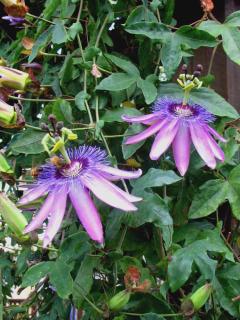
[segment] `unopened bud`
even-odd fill
[[[41,129],[48,132],[49,130],[49,128],[47,124],[45,123],[41,123],[40,126]]]
[[[24,238],[28,240],[29,236],[24,235],[24,229],[28,223],[25,217],[20,210],[16,207],[14,203],[10,201],[6,195],[2,192],[0,192],[0,213],[3,219],[6,223],[12,232],[18,237]]]
[[[208,283],[206,284],[195,291],[188,299],[183,302],[181,307],[185,315],[190,315],[202,308],[205,304],[209,298],[211,293],[212,293],[212,288],[211,284]]]
[[[0,66],[0,87],[4,87],[5,86],[13,89],[20,90],[25,90],[25,89],[31,82],[31,80],[29,74],[18,70],[17,69],[9,68],[4,66]]]
[[[3,101],[1,99],[0,101],[0,124],[3,123],[1,124],[7,125],[16,123],[17,118],[17,114],[13,106],[9,105]]]
[[[59,121],[58,123],[57,121],[56,128],[57,130],[61,130],[64,126],[64,125],[63,121]]]
[[[0,172],[11,174],[13,173],[13,171],[11,167],[6,160],[4,156],[0,153]]]
[[[130,292],[126,291],[128,290],[125,290],[121,291],[111,298],[108,304],[110,310],[115,311],[121,310],[129,301],[130,297]]]

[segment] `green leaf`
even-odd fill
[[[150,81],[146,79],[144,80],[140,78],[137,82],[137,86],[142,90],[145,100],[146,104],[150,104],[156,99],[157,93],[157,89],[154,84]]]
[[[180,43],[176,40],[175,34],[171,33],[169,33],[169,34],[166,38],[165,42],[163,44],[161,51],[161,59],[164,69],[164,70],[167,75],[169,79],[173,76],[180,63],[182,59],[182,55]]]
[[[42,140],[46,133],[30,129],[27,129],[27,130],[14,136],[14,137],[9,146],[9,149],[15,154],[19,153],[30,154],[38,154],[44,151],[44,149],[41,143]]]
[[[73,280],[70,273],[72,269],[72,267],[64,262],[62,259],[58,259],[54,264],[50,272],[50,280],[51,284],[55,287],[56,290],[58,295],[63,299],[69,298],[68,297],[71,293],[72,295],[73,287]]]
[[[70,40],[74,40],[78,34],[83,32],[83,28],[80,22],[76,22],[72,24],[68,30],[68,35],[70,39]]]
[[[115,122],[113,121],[120,122],[124,122],[121,117],[124,115],[133,116],[139,116],[143,114],[135,108],[117,108],[119,109],[111,110],[107,110],[106,112],[101,119],[102,120],[105,122]]]
[[[202,46],[213,47],[217,45],[217,42],[213,36],[206,32],[201,30],[199,30],[190,26],[182,26],[176,31],[176,35],[178,40],[181,44],[187,45],[191,48],[196,49]]]
[[[125,29],[128,33],[132,34],[145,36],[151,39],[160,41],[164,39],[165,37],[169,32],[168,28],[164,25],[160,23],[154,22],[139,22],[137,23],[136,23],[129,25],[126,26]]]
[[[110,61],[121,69],[125,71],[125,72],[133,75],[137,77],[140,75],[138,68],[131,62],[125,58],[123,58],[110,54],[105,54],[105,57],[110,60]]]
[[[222,33],[223,43],[223,47],[225,52],[231,60],[239,65],[240,65],[240,31],[235,27],[225,25],[224,29]]]
[[[158,22],[158,21],[155,15],[145,6],[139,6],[132,10],[127,19],[125,25],[131,25],[140,22],[144,21],[153,22]]]
[[[138,210],[136,215],[132,214],[128,215],[128,225],[131,227],[136,228],[146,223],[153,223],[157,227],[161,229],[166,248],[170,247],[172,241],[173,225],[172,219],[169,213],[167,205],[161,197],[154,193],[146,192],[142,192],[141,195],[143,197],[144,201],[139,202],[138,206]]]
[[[52,38],[52,42],[55,44],[61,44],[66,42],[67,40],[67,33],[65,29],[64,24],[61,20],[57,20],[53,29]]]
[[[229,185],[228,194],[227,196],[231,206],[234,216],[239,220],[240,220],[240,165],[238,165],[231,171],[229,176],[228,179]]]
[[[73,294],[73,299],[74,303],[77,307],[81,307],[81,305],[84,300],[84,296],[88,295],[91,289],[93,282],[93,273],[94,269],[98,266],[99,262],[99,257],[87,256],[86,256],[83,261],[78,272],[76,277],[74,281]]]
[[[127,139],[129,136],[134,135],[144,130],[144,127],[140,124],[135,125],[129,126],[129,127],[125,132],[124,134],[125,136],[123,140],[122,146],[122,150],[123,156],[125,160],[130,158],[144,143],[144,141],[142,141],[138,143],[130,145],[123,144]]]
[[[210,34],[215,37],[217,37],[221,34],[224,27],[223,24],[220,23],[212,20],[205,20],[207,21],[203,21],[198,27],[198,29],[209,33]]]
[[[152,168],[150,168],[147,173],[143,176],[137,179],[136,181],[132,182],[133,188],[134,188],[134,192],[136,192],[140,195],[141,191],[147,188],[157,187],[161,187],[165,185],[170,185],[177,182],[181,180],[182,178],[175,174],[174,171],[170,170],[164,170]]]
[[[41,262],[29,268],[23,277],[21,286],[24,287],[33,286],[37,284],[43,278],[47,276],[52,269],[54,264],[54,262],[49,261],[47,262]]]
[[[28,63],[31,63],[37,56],[39,51],[45,47],[50,40],[51,34],[52,36],[53,26],[51,26],[40,35],[37,39],[33,46],[32,51],[28,59]]]
[[[62,67],[59,72],[60,84],[63,87],[65,87],[65,84],[67,84],[72,80],[73,76],[73,60],[72,56],[68,54],[63,63]]]
[[[226,259],[233,261],[232,255],[229,250],[224,243],[220,236],[218,228],[212,230],[208,230],[203,233],[204,238],[200,240],[196,240],[192,243],[185,247],[180,249],[175,252],[169,265],[168,270],[169,283],[172,291],[175,291],[181,287],[189,278],[192,272],[193,262],[197,265],[199,270],[205,279],[206,280],[213,280],[215,277],[215,273],[217,262],[208,256],[208,252],[216,252],[220,254],[225,256]]]
[[[207,216],[215,211],[216,211],[220,204],[222,204],[225,200],[227,196],[228,190],[228,184],[227,182],[226,184],[224,180],[216,179],[218,180],[210,180],[203,184],[200,188],[199,192],[196,193],[189,211],[189,218],[195,219]]]
[[[237,11],[236,11],[229,15],[225,20],[224,24],[226,24],[233,27],[240,27],[240,10],[239,10]]]
[[[47,115],[54,114],[56,117],[58,121],[62,121],[66,124],[68,124],[72,122],[73,120],[71,104],[67,101],[66,100],[58,99],[58,100],[51,103],[46,106],[44,110],[45,115]]]
[[[91,96],[84,91],[82,91],[78,93],[75,97],[75,103],[79,110],[81,111],[85,111],[86,109],[85,104],[85,100],[88,100],[90,97]]]
[[[127,89],[135,83],[136,83],[137,79],[137,77],[136,76],[125,73],[115,73],[102,80],[96,88],[98,90],[116,91],[120,91],[126,89]]]
[[[200,88],[200,89],[192,91],[190,97],[191,101],[198,104],[202,106],[215,115],[223,117],[227,117],[235,119],[239,117],[238,112],[223,98],[219,95],[213,90],[208,88]],[[178,85],[174,84],[162,84],[160,88],[159,92],[161,96],[168,96],[179,99],[183,99],[183,91]]]

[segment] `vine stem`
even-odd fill
[[[108,21],[109,15],[107,14],[99,31],[98,35],[96,39],[95,47],[97,48],[99,45],[100,40],[105,27]]]
[[[207,72],[208,76],[211,72],[215,56],[218,46],[217,44],[216,48],[215,46],[212,52],[209,64],[208,73]]]
[[[175,313],[171,314],[159,314],[159,316],[166,317],[170,317],[183,316],[183,314],[181,313]],[[122,312],[120,313],[124,315],[137,316],[142,316],[146,314],[140,313],[136,313],[126,312]]]
[[[39,99],[29,98],[17,97],[10,95],[9,94],[9,99],[16,100],[24,101],[35,102],[54,102],[58,100],[59,99],[63,99],[67,101],[75,101],[75,99],[73,98],[71,98],[57,97],[53,99]]]

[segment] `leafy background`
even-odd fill
[[[190,63],[199,47],[207,47],[211,49],[213,64],[216,48],[222,46],[225,53],[238,67],[240,63],[240,12],[234,12],[222,22],[216,21],[212,16],[189,25],[179,25],[175,19],[174,0],[133,1],[119,0],[50,0],[29,2],[30,12],[25,18],[28,22],[24,29],[1,31],[0,55],[7,60],[10,66],[20,69],[23,62],[40,62],[43,70],[36,76],[41,85],[40,90],[26,92],[21,101],[27,125],[23,130],[1,129],[1,148],[14,169],[15,184],[7,184],[3,176],[1,186],[15,203],[22,193],[20,185],[33,179],[30,169],[41,165],[48,158],[40,142],[44,135],[39,126],[52,113],[78,135],[77,144],[96,144],[107,149],[112,163],[124,168],[142,168],[145,175],[127,187],[135,194],[141,194],[144,198],[136,214],[128,214],[96,202],[105,226],[105,248],[100,248],[87,237],[70,206],[61,229],[50,248],[44,251],[40,245],[30,243],[18,244],[3,220],[0,235],[1,246],[0,259],[3,319],[38,319],[43,320],[68,319],[72,308],[84,311],[80,319],[139,319],[143,320],[182,319],[181,302],[199,287],[208,282],[214,287],[211,297],[199,313],[194,314],[191,319],[240,319],[240,305],[238,297],[240,293],[240,231],[239,227],[240,211],[240,181],[238,113],[227,101],[210,88],[214,80],[208,60],[203,68],[210,71],[203,75],[204,87],[192,92],[191,99],[200,104],[217,116],[216,127],[229,141],[222,145],[227,160],[212,171],[207,168],[193,149],[189,171],[183,179],[178,175],[170,151],[158,161],[150,161],[148,154],[151,141],[128,146],[122,144],[125,137],[143,129],[139,124],[129,126],[120,119],[122,114],[137,115],[148,113],[152,102],[159,96],[182,97],[182,91],[173,83],[179,67],[183,62]],[[141,278],[151,281],[151,289],[147,292],[132,293],[129,303],[118,312],[111,312],[108,307],[109,299],[124,288],[124,275],[129,266],[136,266],[141,272]],[[13,285],[22,289],[31,286],[33,290],[29,297],[19,304],[8,302]],[[34,39],[32,50],[26,50],[22,44],[25,37]],[[95,62],[102,73],[102,78],[96,78],[90,73]],[[168,81],[162,82],[158,72],[161,64],[165,70]],[[15,249],[7,250],[6,237],[10,237]],[[20,99],[13,95],[9,101],[13,103]],[[26,210],[25,215],[30,221],[32,214]]]

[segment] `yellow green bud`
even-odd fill
[[[195,312],[201,309],[205,304],[209,298],[211,293],[212,293],[212,285],[208,283],[198,289],[183,302],[181,308],[184,314],[187,315],[191,315]]]
[[[130,296],[130,292],[126,290],[122,290],[124,291],[121,291],[111,298],[108,304],[110,310],[115,311],[117,311],[121,309],[129,302]]]
[[[18,237],[24,238],[28,239],[30,237],[24,235],[24,229],[28,223],[25,217],[20,210],[16,207],[14,203],[10,201],[6,195],[2,192],[0,192],[0,214],[8,226],[11,231]]]
[[[196,311],[197,311],[206,303],[209,298],[212,291],[212,287],[211,284],[208,283],[201,287],[193,293],[190,297],[191,302],[193,303],[194,309]]]
[[[0,101],[0,123],[3,123],[5,125],[12,124],[16,123],[17,118],[17,114],[13,106],[9,105],[3,101],[1,99]]]
[[[9,68],[4,66],[0,66],[0,87],[4,87],[4,86],[18,90],[24,90],[31,82],[31,80],[29,74],[18,70],[17,69]]]
[[[11,174],[13,173],[13,169],[12,171],[11,167],[6,160],[4,156],[0,153],[0,172]]]

